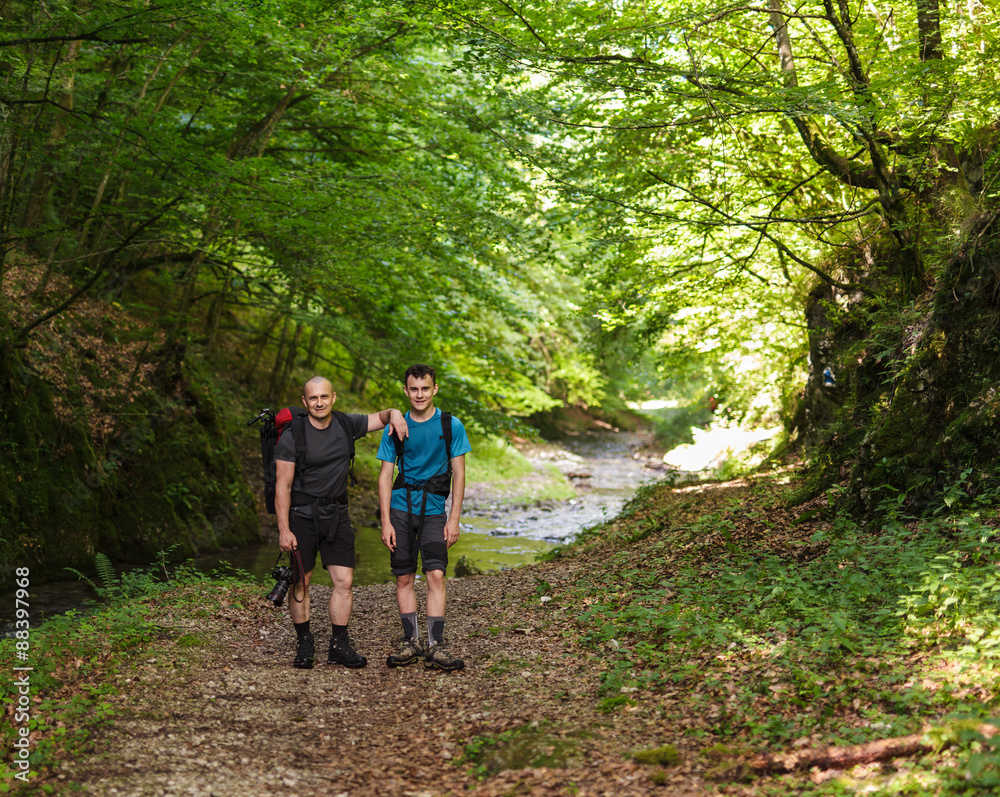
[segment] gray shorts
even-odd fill
[[[433,570],[447,571],[448,549],[444,535],[446,518],[445,514],[425,515],[421,520],[419,516],[395,509],[390,509],[390,520],[396,535],[396,549],[390,554],[391,573],[396,576],[412,574],[417,571],[417,554],[419,550],[422,563],[422,572]]]

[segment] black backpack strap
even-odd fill
[[[296,472],[301,474],[304,469],[306,457],[306,433],[305,426],[307,414],[302,414],[294,416],[290,424],[290,429],[292,433],[295,444],[295,460]]]
[[[262,414],[263,422],[260,429],[262,461],[265,479],[265,505],[268,513],[275,514],[276,473],[276,466],[274,457],[277,434],[274,419],[276,414],[266,409]]]
[[[333,417],[338,421],[349,441],[350,449],[349,482],[352,487],[358,483],[354,473],[354,464],[356,449],[355,442],[355,437],[352,430],[349,425],[348,417],[345,413],[337,411],[333,411]]]
[[[304,470],[306,455],[306,432],[305,425],[308,413],[297,414],[293,412],[293,418],[289,426],[294,439],[295,447],[295,464],[296,472],[300,477]],[[303,496],[298,496],[293,492],[290,499],[291,506],[311,504],[312,512],[312,521],[315,533],[319,537],[319,512],[315,497],[305,497],[310,500],[303,500]]]
[[[404,467],[405,439],[399,438],[395,431],[390,431],[390,437],[394,445],[396,454],[396,462],[399,472],[399,479],[403,479]]]
[[[446,449],[447,469],[448,474],[451,475],[452,471],[452,414],[448,412],[441,412],[441,419],[442,431]]]

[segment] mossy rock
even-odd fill
[[[844,484],[841,506],[873,521],[890,510],[916,514],[938,510],[946,494],[951,506],[960,491],[972,497],[1000,486],[1000,403],[995,385],[1000,384],[1000,235],[989,227],[993,215],[984,215],[931,287],[917,297],[892,292],[888,283],[872,295],[840,293],[825,285],[811,293],[807,314],[810,331],[810,376],[794,425],[812,457],[808,483],[797,498],[805,500],[837,483]],[[859,278],[864,282],[886,267],[881,261]],[[828,366],[837,378],[834,388],[824,383],[823,372]]]
[[[653,765],[668,767],[678,766],[682,764],[682,758],[676,746],[672,745],[663,745],[665,746],[634,751],[632,755],[633,760],[640,764]]]
[[[570,768],[582,765],[584,758],[578,742],[587,735],[583,732],[574,732],[564,735],[557,734],[541,723],[532,723],[512,731],[507,731],[496,737],[481,737],[467,745],[465,759],[471,762],[482,776],[492,776],[504,770],[518,770],[526,768]]]

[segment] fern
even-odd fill
[[[162,578],[157,578],[154,566],[130,570],[120,574],[115,569],[109,557],[103,553],[96,553],[94,561],[94,565],[100,585],[90,578],[74,568],[66,567],[65,569],[90,585],[101,600],[126,600],[162,592],[176,582],[180,576],[189,579],[195,577],[196,571],[190,568],[179,567],[172,576],[168,568],[168,560],[179,544],[175,544],[158,553],[156,565],[163,573]]]
[[[102,586],[98,586],[92,579],[74,568],[69,567],[63,568],[74,574],[80,579],[88,583],[93,589],[99,598],[103,600],[115,597],[122,589],[121,579],[110,560],[104,553],[97,553],[95,557],[95,567]]]
[[[79,579],[88,583],[101,599],[104,597],[105,590],[97,586],[89,577],[72,567],[66,567],[64,569],[76,575]]]
[[[105,592],[111,595],[115,594],[121,590],[121,579],[110,560],[105,554],[98,552],[95,557],[95,566],[104,587]]]

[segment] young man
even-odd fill
[[[293,667],[308,669],[314,666],[315,647],[310,628],[310,605],[308,588],[318,551],[334,585],[329,607],[332,630],[328,662],[354,668],[364,667],[368,660],[354,650],[347,632],[353,601],[352,588],[355,559],[355,535],[348,515],[347,492],[352,443],[341,424],[332,416],[336,395],[329,380],[315,375],[304,384],[302,400],[308,414],[302,426],[306,440],[305,460],[300,470],[296,466],[296,444],[292,426],[283,432],[275,448],[276,474],[275,506],[281,550],[291,554],[297,575],[301,570],[301,578],[292,586],[289,606],[297,637],[297,650]],[[390,424],[397,435],[407,436],[407,424],[397,409],[386,409],[369,415],[353,414],[346,415],[347,427],[354,440]]]
[[[462,669],[464,662],[448,653],[443,643],[446,603],[445,575],[448,561],[448,550],[460,537],[459,523],[465,488],[465,456],[472,448],[460,420],[442,414],[433,404],[438,390],[435,368],[417,363],[404,373],[404,389],[412,407],[405,417],[409,432],[400,459],[400,477],[393,483],[394,464],[398,457],[397,445],[386,428],[377,455],[382,462],[379,480],[379,501],[382,525],[382,541],[390,550],[391,571],[396,577],[396,594],[404,634],[400,650],[386,659],[389,667],[405,666],[422,659],[426,667],[452,671]],[[427,584],[427,648],[421,643],[417,615],[418,607],[414,587],[418,548]],[[445,517],[447,486],[452,479],[452,503],[449,515]],[[448,422],[450,426],[450,463],[446,439]]]

